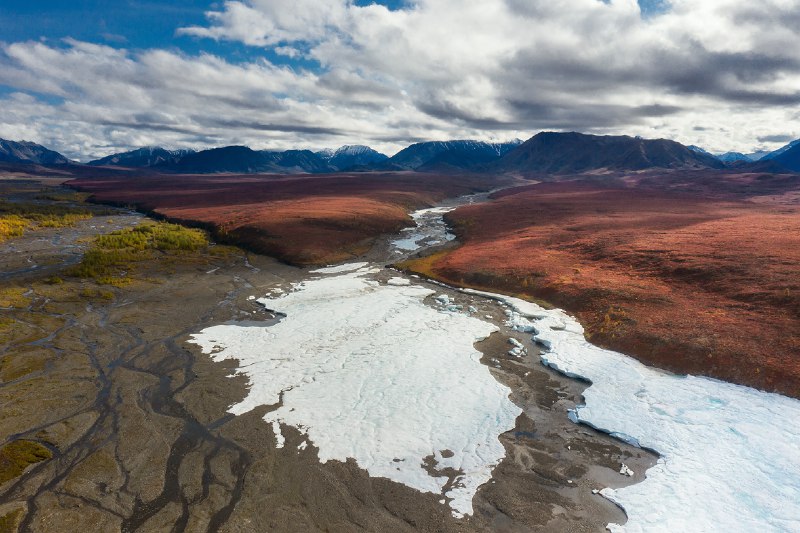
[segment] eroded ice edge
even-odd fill
[[[425,246],[432,246],[444,243],[455,239],[455,235],[449,232],[442,215],[455,209],[455,205],[447,207],[435,207],[416,211],[410,214],[417,226],[401,230],[402,238],[393,240],[390,244],[396,249],[394,253],[413,252],[419,250]]]
[[[367,277],[378,270],[351,266],[318,271],[319,277],[297,285],[294,291],[274,299],[259,299],[263,304],[287,316],[271,327],[213,326],[193,336],[191,340],[218,361],[230,358],[239,360],[240,371],[248,376],[251,388],[245,400],[229,409],[237,415],[261,405],[283,404],[264,418],[273,425],[279,446],[283,444],[279,423],[298,428],[319,450],[320,461],[353,459],[372,476],[385,477],[421,491],[443,494],[448,477],[427,471],[422,462],[431,455],[437,470],[452,468],[462,472],[455,486],[445,493],[455,516],[472,514],[472,499],[480,485],[490,480],[492,471],[505,455],[498,435],[513,428],[521,410],[508,399],[510,390],[493,378],[473,344],[498,329],[492,324],[461,314],[434,309],[422,303],[433,291],[417,285],[382,284]]]
[[[585,404],[574,413],[576,419],[635,444],[656,450],[661,456],[656,465],[647,471],[646,481],[620,489],[605,488],[600,493],[624,507],[629,518],[625,526],[609,524],[610,531],[647,532],[662,531],[733,532],[800,531],[800,401],[783,396],[702,377],[673,375],[646,366],[627,356],[591,345],[584,338],[583,329],[576,320],[560,310],[547,310],[523,300],[477,291],[463,291],[491,297],[509,304],[509,322],[517,329],[534,333],[534,339],[547,347],[541,361],[569,376],[588,378],[593,384],[584,392]]]

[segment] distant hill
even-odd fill
[[[800,139],[792,141],[780,148],[764,155],[759,160],[773,160],[778,158],[785,153],[790,151],[797,147],[800,143]]]
[[[13,163],[26,163],[48,165],[56,165],[69,164],[70,162],[66,157],[59,153],[32,142],[24,141],[19,142],[0,139],[0,162]]]
[[[230,146],[200,151],[186,155],[176,163],[162,166],[165,170],[188,173],[314,173],[329,172],[334,170],[322,157],[308,150],[290,150],[282,152],[262,151],[256,151],[244,146]]]
[[[354,169],[367,168],[382,163],[388,159],[386,155],[378,152],[368,146],[360,145],[345,145],[334,151],[332,150],[321,151],[315,153],[336,170],[341,171]]]
[[[764,156],[768,155],[772,152],[765,150],[760,150],[758,151],[745,154],[751,161],[757,161],[761,160]]]
[[[90,166],[114,166],[138,168],[151,167],[166,171],[177,172],[206,173],[224,172],[235,173],[315,173],[330,172],[372,166],[387,160],[388,156],[381,154],[367,146],[355,145],[348,145],[335,150],[323,151],[315,153],[307,150],[267,151],[253,150],[244,146],[231,146],[194,152],[190,150],[168,150],[158,147],[147,147],[112,155],[89,162]]]
[[[731,151],[717,156],[719,160],[727,164],[730,164],[740,162],[750,162],[755,161],[751,157],[745,154],[738,152]]]
[[[191,150],[169,150],[159,147],[145,147],[126,152],[114,154],[88,162],[87,164],[93,166],[116,166],[136,168],[153,167],[163,165],[169,165],[174,164],[187,155],[195,152]]]
[[[505,143],[493,143],[471,140],[455,140],[451,141],[433,141],[413,144],[394,155],[384,163],[384,168],[427,171],[452,169],[468,170],[481,170],[487,165],[497,160],[504,155],[522,143],[518,140]]]
[[[677,142],[663,139],[652,140],[625,136],[600,136],[574,133],[541,132],[505,155],[492,166],[493,170],[504,172],[543,173],[576,173],[602,169],[613,170],[642,170],[651,168],[680,169],[705,168],[723,168],[724,164],[713,156],[695,151]]]
[[[762,158],[762,161],[771,161],[789,170],[796,172],[800,172],[800,139],[791,143],[782,149],[777,154],[774,152]]]

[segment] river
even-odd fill
[[[440,286],[381,266],[452,240],[441,217],[458,204],[477,200],[470,196],[457,202],[413,213],[416,226],[393,238],[369,261],[309,271],[307,279],[266,295],[254,295],[259,303],[283,317],[276,325],[221,324],[194,334],[191,340],[218,361],[234,358],[251,383],[247,397],[229,410],[239,415],[261,405],[278,405],[263,417],[272,425],[278,445],[283,445],[282,426],[297,428],[317,448],[320,462],[353,459],[372,476],[388,478],[424,492],[439,493],[457,518],[473,513],[472,499],[506,454],[498,437],[513,428],[522,408],[509,399],[512,391],[492,374],[474,345],[504,327],[524,334],[543,348],[540,362],[568,376],[589,380],[592,384],[584,393],[585,403],[570,411],[572,420],[661,454],[645,481],[619,489],[599,487],[593,491],[625,508],[629,520],[624,525],[608,524],[613,531],[800,531],[800,429],[792,422],[800,417],[800,401],[706,378],[676,376],[645,366],[624,355],[592,346],[584,339],[582,327],[570,315],[505,296],[464,290],[458,298],[441,293]],[[512,344],[508,357],[527,358],[525,347]],[[486,304],[501,304],[505,313],[486,314]]]

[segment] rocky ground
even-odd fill
[[[104,284],[67,275],[95,235],[141,223],[140,216],[122,212],[79,221],[73,228],[35,229],[1,243],[2,301],[0,305],[0,407],[0,531],[438,531],[602,531],[606,523],[624,521],[624,513],[591,490],[639,481],[655,457],[567,419],[566,411],[578,402],[585,385],[543,368],[532,354],[525,360],[507,357],[509,331],[505,329],[479,345],[496,378],[511,387],[514,401],[525,409],[514,430],[501,436],[508,455],[496,470],[494,480],[478,491],[474,517],[457,521],[435,495],[424,495],[388,480],[371,478],[352,462],[318,463],[314,446],[298,451],[301,435],[285,427],[286,447],[277,449],[272,429],[261,418],[268,405],[234,418],[225,409],[243,398],[247,385],[243,377],[231,377],[236,362],[214,363],[186,341],[189,335],[208,326],[234,320],[267,321],[273,318],[249,298],[303,278],[305,271],[230,247],[210,246],[186,254],[159,253],[137,262],[126,274],[125,283]],[[503,316],[494,303],[482,302],[481,313]],[[39,192],[39,183],[22,192],[17,181],[13,195]],[[617,473],[624,461],[636,474],[630,478]]]

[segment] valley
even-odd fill
[[[317,265],[337,262],[357,257],[370,249],[378,236],[395,232],[412,223],[408,213],[416,208],[429,206],[444,199],[489,189],[504,183],[512,183],[511,179],[488,180],[485,176],[412,173],[376,173],[366,172],[317,176],[249,175],[171,175],[94,177],[79,178],[69,182],[70,186],[92,195],[93,201],[130,206],[171,220],[200,225],[209,229],[218,240],[234,243],[259,253],[267,254],[294,265]]]
[[[800,60],[800,0],[575,0],[561,3],[544,0],[190,0],[118,2],[4,2],[0,20],[0,533],[800,533],[800,314]]]
[[[797,320],[798,185],[795,174],[744,169],[686,167],[637,170],[606,168],[577,174],[571,166],[528,172],[456,171],[435,153],[437,171],[369,171],[314,174],[173,174],[157,170],[84,166],[10,166],[3,184],[10,231],[3,246],[3,395],[6,412],[0,463],[5,465],[0,518],[14,531],[50,531],[63,524],[74,530],[97,524],[110,531],[198,530],[598,531],[728,524],[746,523],[780,532],[783,520],[796,520],[794,462],[797,437],[775,412],[798,413]],[[691,155],[668,144],[648,145],[647,162],[673,147],[672,162]],[[767,466],[759,467],[751,454],[754,441],[766,449]],[[535,137],[501,158],[528,153],[543,139]],[[747,489],[727,493],[727,480],[737,475]],[[649,510],[655,494],[667,494],[657,512]],[[753,497],[756,485],[780,498]],[[719,511],[732,506],[740,510],[735,516]]]
[[[502,460],[493,468],[492,482],[482,485],[472,500],[473,513],[457,520],[440,495],[423,493],[383,477],[371,477],[361,464],[342,458],[319,462],[320,447],[290,425],[281,425],[281,442],[264,419],[279,406],[254,404],[255,408],[232,416],[230,406],[244,400],[254,382],[236,371],[237,360],[214,361],[187,342],[205,328],[226,324],[232,327],[269,327],[277,317],[254,298],[284,290],[315,275],[268,258],[221,245],[144,254],[107,280],[75,277],[69,270],[98,236],[121,232],[122,236],[149,222],[125,210],[79,222],[57,241],[55,230],[39,229],[1,244],[23,253],[2,253],[3,262],[22,260],[41,267],[26,271],[4,265],[5,287],[20,287],[17,299],[4,304],[3,421],[1,429],[6,448],[32,442],[48,451],[2,484],[1,518],[14,531],[76,530],[100,527],[106,531],[162,531],[166,527],[193,531],[282,530],[344,530],[452,531],[602,529],[606,523],[625,521],[624,512],[591,490],[638,482],[655,459],[652,454],[570,421],[566,412],[577,405],[585,385],[535,363],[536,346],[505,326],[503,309],[490,300],[472,298],[479,313],[496,317],[489,329],[499,331],[476,345],[485,378],[512,396],[514,415],[499,436]],[[507,356],[512,335],[531,352],[526,360]],[[25,182],[23,196],[41,195],[40,182]],[[468,304],[458,292],[434,286],[435,291]],[[636,473],[630,478],[617,473],[623,462]],[[377,243],[376,257],[386,253],[388,244]],[[399,274],[386,270],[380,284]]]

